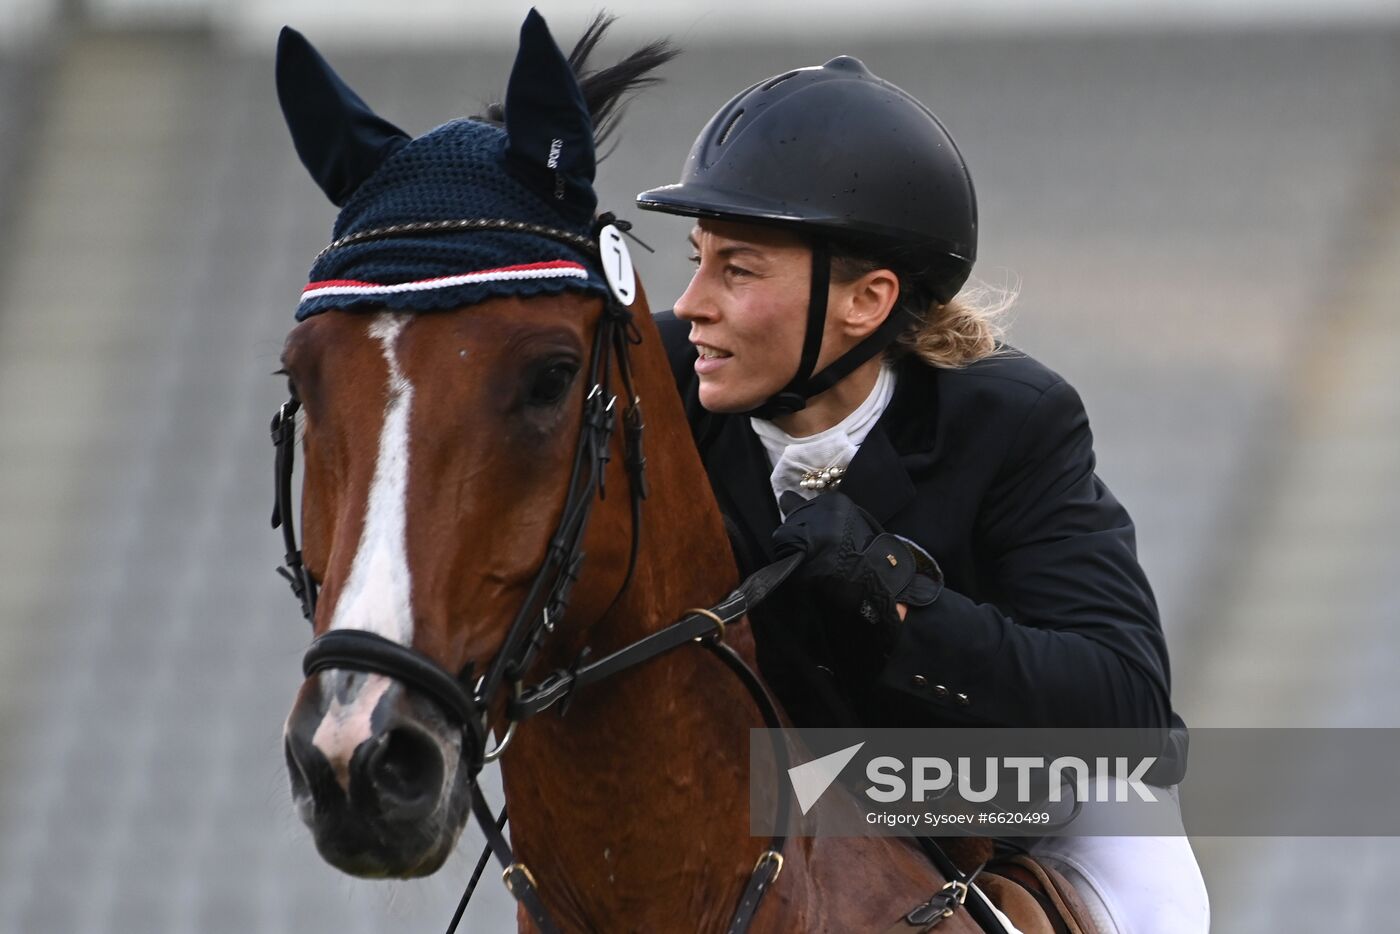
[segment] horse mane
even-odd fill
[[[616,20],[615,16],[599,11],[568,55],[568,62],[578,80],[594,126],[594,142],[599,161],[607,157],[613,148],[604,146],[613,135],[630,99],[638,92],[661,82],[661,78],[651,73],[677,56],[680,50],[667,39],[658,39],[639,48],[616,64],[598,69],[590,69],[589,60],[601,40]],[[488,103],[484,114],[474,118],[499,126],[504,125],[504,104],[500,101]]]

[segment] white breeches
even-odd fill
[[[1038,859],[1049,862],[1075,886],[1104,934],[1203,934],[1209,930],[1209,901],[1204,881],[1180,818],[1180,808],[1175,788],[1151,788],[1159,797],[1174,803],[1177,836],[1069,836],[1041,838],[1029,851]],[[1093,824],[1095,801],[1085,802],[1075,825]]]

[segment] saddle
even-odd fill
[[[1022,934],[1100,934],[1100,928],[1095,924],[1093,916],[1072,884],[1050,865],[1042,863],[1027,855],[1016,855],[995,862],[978,876],[977,886],[1000,911],[1005,914]]]
[[[1103,934],[1093,915],[1071,883],[1052,867],[1027,855],[1020,854],[996,859],[974,874],[975,886],[1011,923],[1020,934]],[[883,934],[922,934],[935,928],[952,913],[953,904],[946,890],[911,910]],[[969,906],[975,920],[986,927],[985,911],[978,911]],[[968,900],[975,899],[976,895],[967,895]]]

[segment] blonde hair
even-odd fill
[[[942,271],[937,264],[920,266],[893,255],[894,265],[887,259],[856,255],[837,249],[831,257],[831,277],[838,282],[850,282],[876,269],[891,268],[899,278],[900,294],[889,314],[910,318],[911,324],[886,351],[887,359],[894,360],[911,353],[931,367],[959,368],[1003,352],[1002,340],[1009,326],[1008,312],[1019,295],[1019,280],[998,287],[978,280],[970,280],[949,302],[941,303],[932,298],[931,282]]]
[[[1019,294],[1019,285],[996,287],[979,281],[970,283],[946,304],[931,303],[919,318],[919,322],[904,332],[890,349],[890,356],[897,357],[912,353],[929,366],[945,368],[959,368],[1001,352],[1003,339],[1009,326],[1008,313]],[[890,313],[898,313],[903,310],[898,304]]]

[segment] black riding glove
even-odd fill
[[[827,609],[828,640],[843,658],[854,663],[865,677],[872,676],[894,648],[901,624],[895,604],[922,606],[932,603],[943,589],[943,574],[935,561],[914,542],[884,531],[878,522],[840,491],[830,491],[804,502],[796,493],[786,492],[780,502],[788,519],[773,533],[774,553],[780,557],[800,551],[807,557],[792,576],[799,586],[804,586]]]

